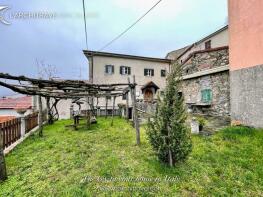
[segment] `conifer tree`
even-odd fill
[[[153,120],[148,122],[147,133],[151,144],[156,152],[158,157],[162,162],[167,163],[171,166],[181,161],[184,161],[192,150],[192,144],[191,140],[190,131],[185,124],[187,116],[184,103],[183,97],[180,93],[182,79],[181,68],[180,64],[174,64],[172,70],[167,79],[167,85],[162,99],[158,98],[157,109],[154,116]]]

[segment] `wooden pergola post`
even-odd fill
[[[114,115],[115,107],[115,103],[116,97],[114,95],[113,99],[113,103],[112,116],[111,126],[113,126]]]
[[[130,84],[130,81],[128,77],[128,82],[130,85],[131,98],[132,102],[133,110],[133,118],[134,126],[136,130],[136,141],[137,145],[140,145],[140,131],[138,118],[137,109],[136,93],[136,89],[135,76],[133,76],[133,84]]]
[[[3,132],[2,125],[0,122],[0,181],[3,181],[7,179],[6,166],[4,154],[4,147]]]
[[[105,120],[107,118],[108,114],[108,109],[107,111],[108,105],[108,99],[106,95],[105,99],[106,97],[106,105],[105,116]]]
[[[50,97],[46,97],[47,112],[47,116],[48,124],[53,124],[53,118],[51,112],[50,101]]]
[[[126,118],[128,122],[129,120],[129,90],[126,94]]]
[[[39,116],[38,120],[39,130],[39,136],[42,137],[43,135],[43,118],[42,105],[42,101],[41,96],[38,96],[38,102],[39,108],[39,112],[38,116]]]

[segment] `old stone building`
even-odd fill
[[[230,103],[229,68],[228,30],[228,26],[225,26],[201,40],[185,48],[177,50],[181,53],[179,55],[176,50],[170,53],[166,56],[182,64],[183,74],[182,95],[184,96],[185,102],[188,108],[189,112],[205,115],[225,117],[230,117]]]

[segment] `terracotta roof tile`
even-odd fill
[[[24,97],[12,98],[4,98],[0,99],[0,109],[16,109],[21,108],[30,109],[32,106],[32,97],[30,96],[22,96]]]

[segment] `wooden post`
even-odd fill
[[[126,118],[128,122],[129,120],[129,92],[127,92],[126,95]]]
[[[137,109],[136,94],[136,89],[135,76],[133,76],[133,84],[131,85],[130,86],[131,97],[133,108],[133,120],[136,131],[136,141],[137,145],[140,145],[140,131],[138,119],[137,111],[136,107]],[[130,84],[130,81],[128,77],[128,83]]]
[[[111,126],[113,126],[114,113],[115,109],[115,103],[116,97],[114,95],[113,102],[113,106],[112,113],[112,117]]]
[[[4,154],[4,145],[3,132],[2,125],[0,122],[0,181],[3,181],[7,179],[6,166]]]
[[[38,96],[38,102],[39,108],[39,112],[38,116],[39,116],[38,122],[39,128],[39,136],[42,137],[43,135],[43,118],[42,105],[42,101],[41,96]]]
[[[106,95],[105,99],[106,97],[106,105],[105,118],[106,119],[108,114],[107,111],[108,103],[108,99]]]
[[[46,97],[47,112],[47,116],[48,124],[53,124],[53,118],[51,114],[50,101],[50,97]]]

